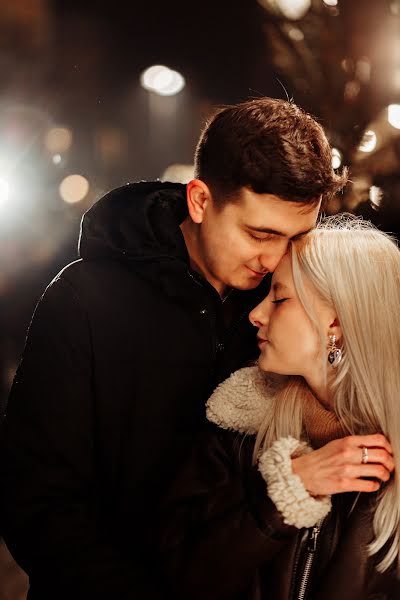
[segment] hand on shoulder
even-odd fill
[[[292,459],[292,467],[293,473],[299,476],[310,495],[319,496],[347,492],[374,492],[378,490],[382,482],[388,481],[394,469],[394,462],[390,444],[383,434],[379,434],[350,436],[329,442],[324,446],[307,454]],[[362,464],[363,448],[368,448],[368,460],[367,464]]]

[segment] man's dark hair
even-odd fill
[[[259,194],[267,193],[275,195],[285,200],[314,205],[322,195],[324,204],[345,185],[347,178],[347,170],[343,169],[341,173],[335,172],[332,166],[332,152],[323,129],[312,116],[293,103],[278,99],[264,97],[224,108],[211,118],[202,131],[195,153],[195,177],[205,182],[210,188],[216,202],[222,205],[227,201],[234,201],[234,196],[240,188],[247,187]]]

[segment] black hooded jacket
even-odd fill
[[[223,306],[215,289],[192,269],[179,225],[187,215],[184,185],[140,182],[114,190],[96,203],[84,216],[80,244],[81,259],[67,266],[51,283],[38,304],[28,334],[26,347],[14,382],[1,435],[2,527],[6,541],[17,562],[30,574],[30,600],[166,598],[153,556],[153,515],[160,496],[204,420],[204,403],[217,384],[256,355],[255,333],[247,318],[248,312],[267,294],[267,280],[255,290],[246,292],[233,291]],[[223,311],[230,304],[231,326],[225,327]]]

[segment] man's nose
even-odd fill
[[[251,324],[259,328],[264,327],[268,325],[269,317],[269,310],[268,295],[264,300],[257,305],[249,314],[249,319]]]
[[[275,248],[273,253],[269,252],[259,256],[259,260],[263,270],[266,270],[271,273],[274,272],[283,257],[286,253],[288,248],[289,240],[283,240],[279,247]]]

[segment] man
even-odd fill
[[[13,384],[1,441],[4,536],[14,557],[30,576],[31,600],[166,598],[152,553],[154,544],[151,532],[158,500],[204,419],[204,402],[218,383],[257,354],[254,332],[247,319],[248,312],[267,294],[268,273],[272,272],[285,252],[290,239],[304,234],[314,226],[322,201],[342,187],[345,177],[332,171],[330,148],[320,125],[292,103],[264,98],[226,108],[217,114],[203,130],[195,155],[196,178],[186,186],[159,182],[130,184],[109,193],[92,207],[83,218],[80,245],[80,260],[66,267],[51,283],[38,305],[30,327],[24,354]]]

